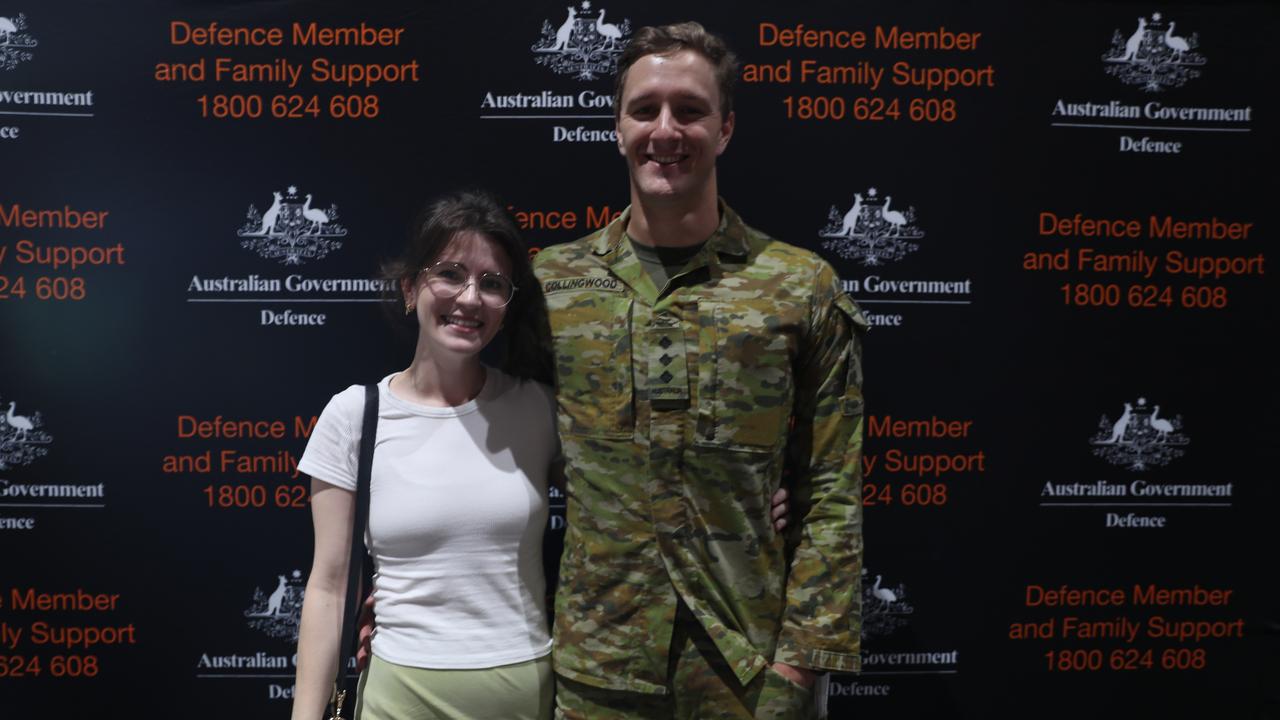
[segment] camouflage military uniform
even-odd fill
[[[581,241],[544,249],[534,261],[551,313],[559,406],[558,421],[566,461],[568,527],[556,601],[554,662],[558,675],[585,686],[659,695],[671,692],[671,645],[677,609],[683,602],[722,656],[728,671],[745,687],[771,662],[850,672],[859,670],[861,538],[861,450],[862,414],[860,336],[867,324],[827,263],[808,251],[778,242],[744,225],[733,211],[721,204],[721,224],[704,247],[664,289],[655,288],[624,236],[629,213]],[[770,497],[782,482],[784,466],[793,474],[792,543],[774,531],[769,518]]]

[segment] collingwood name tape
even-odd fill
[[[581,277],[546,281],[542,290],[546,294],[560,291],[577,290],[598,290],[622,293],[624,289],[616,278],[608,277]]]

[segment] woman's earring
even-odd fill
[[[408,315],[413,313],[414,309],[414,305],[410,302],[406,302],[405,307],[405,314]]]

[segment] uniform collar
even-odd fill
[[[717,254],[745,257],[750,253],[746,227],[739,217],[722,198],[718,198],[718,207],[720,218],[720,223],[707,242],[707,246]],[[604,228],[593,242],[592,249],[597,256],[612,256],[607,262],[612,263],[626,247],[626,230],[631,214],[631,206],[628,206],[617,219]]]
[[[618,218],[603,229],[593,242],[592,250],[608,267],[610,272],[628,286],[650,306],[661,308],[675,301],[676,295],[655,286],[632,249],[625,232],[631,213],[629,205]],[[690,259],[682,271],[669,280],[668,289],[678,285],[681,278],[705,267],[714,282],[723,276],[721,255],[731,257],[730,262],[742,263],[750,252],[746,227],[737,215],[722,199],[718,199],[720,222],[702,250]]]

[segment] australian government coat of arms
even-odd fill
[[[0,471],[28,465],[38,458],[48,454],[47,446],[52,442],[52,437],[44,430],[41,412],[29,412],[19,413],[17,401],[0,402],[0,408],[7,404],[7,410],[0,414]]]
[[[260,631],[271,637],[295,643],[298,638],[301,609],[305,593],[305,583],[300,571],[295,570],[289,575],[277,575],[278,582],[270,592],[265,591],[260,587],[255,589],[252,605],[244,613],[250,627]]]
[[[255,252],[262,257],[278,261],[286,265],[300,265],[309,260],[319,260],[343,245],[339,239],[347,235],[347,230],[336,222],[338,218],[337,206],[332,204],[327,208],[313,207],[313,197],[310,193],[300,198],[297,186],[289,186],[286,193],[273,192],[273,201],[265,211],[259,212],[256,206],[251,205],[246,215],[246,221],[237,231],[237,236],[243,239],[240,246]]]
[[[1182,433],[1182,419],[1180,415],[1164,416],[1160,405],[1150,406],[1146,398],[1140,397],[1133,403],[1123,403],[1123,412],[1114,420],[1105,415],[1100,418],[1097,432],[1090,440],[1094,454],[1112,464],[1134,471],[1140,471],[1163,466],[1184,454],[1183,448],[1189,444],[1189,438]]]
[[[881,196],[873,186],[864,193],[854,193],[854,203],[846,212],[833,205],[828,213],[828,223],[817,234],[824,239],[823,247],[844,259],[861,261],[864,266],[880,266],[892,261],[899,260],[920,247],[912,241],[924,238],[924,233],[916,224],[916,214],[913,207],[892,208],[893,196]]]
[[[1205,57],[1196,51],[1199,41],[1197,34],[1179,35],[1175,33],[1176,22],[1168,20],[1157,12],[1149,18],[1139,17],[1135,28],[1129,34],[1116,29],[1112,38],[1112,46],[1102,57],[1106,72],[1128,85],[1136,85],[1149,92],[1157,92],[1173,87],[1178,87],[1200,75],[1199,67],[1205,64]]]
[[[541,39],[532,46],[538,64],[546,66],[558,74],[572,75],[581,80],[593,80],[600,76],[613,75],[617,68],[617,58],[624,48],[631,30],[629,19],[623,19],[621,23],[605,22],[606,9],[593,10],[590,0],[583,0],[578,8],[569,6],[564,20],[557,25],[548,20],[544,20]]]
[[[35,47],[38,43],[36,39],[26,32],[28,25],[26,15],[21,13],[12,17],[0,16],[0,70],[11,70],[15,68],[22,62],[31,60],[33,56],[29,49]]]

